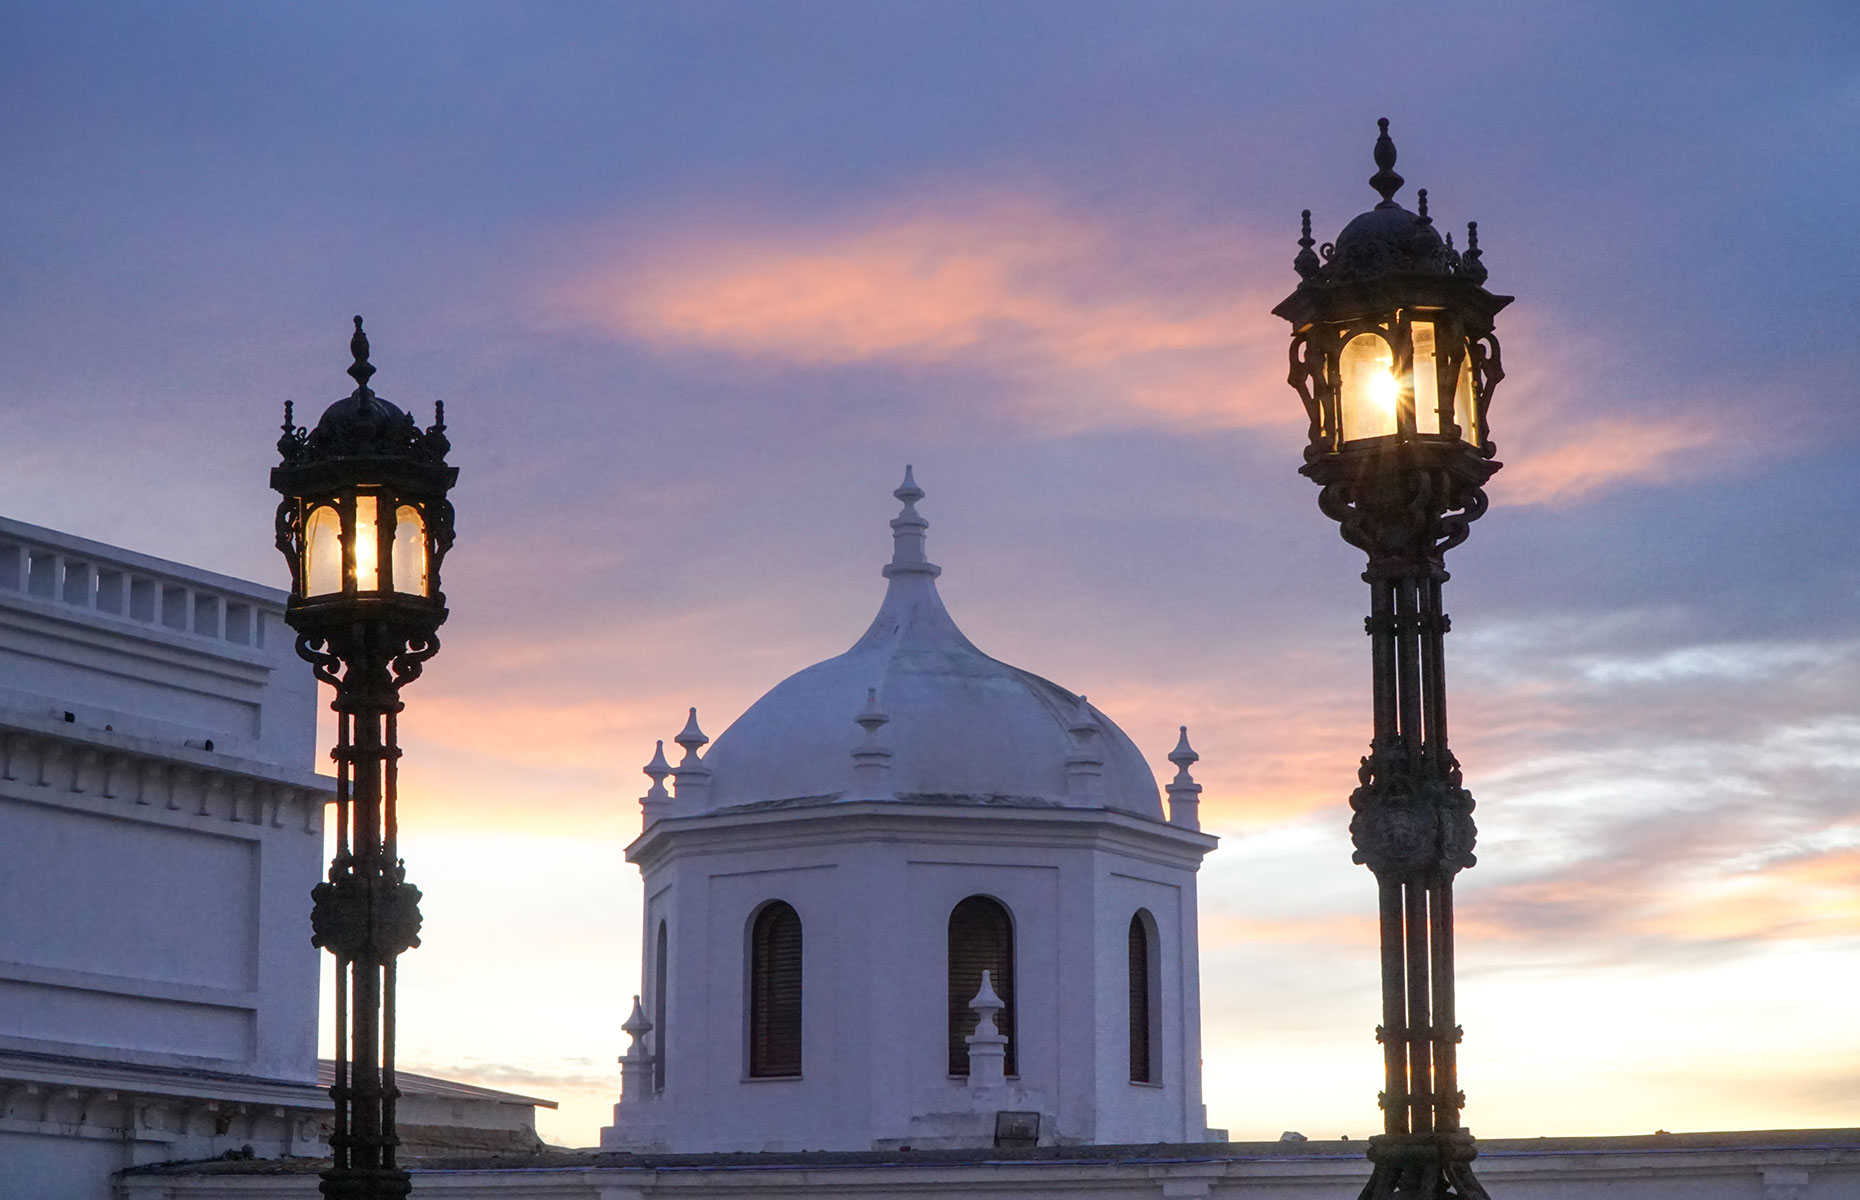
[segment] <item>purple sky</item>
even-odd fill
[[[619,856],[638,824],[639,766],[695,702],[712,735],[782,676],[850,645],[878,603],[896,477],[915,462],[949,607],[983,649],[1090,694],[1160,766],[1184,720],[1203,756],[1204,822],[1226,839],[1202,875],[1207,1089],[1212,1119],[1242,1136],[1368,1134],[1377,1122],[1372,888],[1349,858],[1344,805],[1369,712],[1360,566],[1295,472],[1304,428],[1271,305],[1292,288],[1298,209],[1311,207],[1321,240],[1369,204],[1375,117],[1391,117],[1409,190],[1425,186],[1442,228],[1478,219],[1510,371],[1492,412],[1504,470],[1447,591],[1457,747],[1481,810],[1481,865],[1462,880],[1464,1061],[1469,1125],[1485,1135],[1855,1123],[1860,1069],[1860,569],[1850,505],[1859,457],[1860,11],[1847,4],[1229,4],[119,4],[15,3],[0,20],[1,512],[276,584],[266,475],[283,400],[311,415],[344,392],[349,315],[367,315],[381,393],[425,416],[444,398],[462,473],[445,651],[408,699],[409,858],[432,934],[405,970],[405,1064],[560,1096],[550,1135],[585,1145],[617,1087],[618,1026],[637,978],[637,877]]]

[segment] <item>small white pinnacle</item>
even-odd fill
[[[1190,746],[1187,735],[1186,726],[1180,726],[1180,734],[1177,746],[1168,756],[1168,760],[1177,765],[1179,769],[1185,773],[1191,765],[1199,761],[1200,756]]]
[[[664,756],[664,740],[656,741],[654,754],[651,761],[642,769],[654,782],[655,786],[662,784],[663,779],[673,774],[672,768]]]
[[[1003,1010],[1006,1006],[992,986],[990,971],[985,969],[982,974],[980,988],[970,1004],[971,1010],[979,1012],[991,1012]]]

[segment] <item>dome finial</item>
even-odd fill
[[[370,345],[363,328],[363,317],[357,314],[353,319],[354,329],[350,344],[350,348],[354,361],[347,372],[356,381],[359,391],[368,391],[368,382],[376,370],[369,361]]]
[[[924,498],[926,494],[915,482],[913,474],[913,468],[911,464],[907,464],[903,481],[893,494],[895,498],[905,504],[907,511],[914,506],[915,502]]]
[[[1180,735],[1177,745],[1168,756],[1168,760],[1178,766],[1177,774],[1166,788],[1169,800],[1169,823],[1192,829],[1199,829],[1198,808],[1201,786],[1192,779],[1189,768],[1201,758],[1190,746],[1185,725],[1180,727]]]
[[[680,808],[688,812],[703,806],[712,772],[708,765],[701,760],[698,751],[711,740],[699,728],[696,707],[691,707],[685,727],[673,740],[684,749],[684,756],[672,773],[675,781],[673,795]]]
[[[916,510],[916,504],[926,493],[915,483],[912,466],[907,464],[903,481],[892,494],[904,505],[901,511],[890,523],[894,539],[893,559],[882,571],[887,578],[902,574],[926,574],[932,576],[940,574],[940,568],[928,562],[925,556],[925,531],[929,523]]]
[[[696,707],[690,707],[687,724],[673,740],[685,749],[685,757],[681,765],[688,765],[697,761],[698,750],[709,742],[709,738],[699,728]]]
[[[1379,171],[1368,180],[1381,196],[1382,200],[1378,207],[1396,207],[1393,197],[1405,183],[1404,178],[1394,171],[1397,155],[1396,148],[1388,133],[1389,120],[1381,117],[1378,121],[1379,135],[1374,147],[1373,156]]]
[[[1185,782],[1192,782],[1187,773],[1190,767],[1200,759],[1200,755],[1191,748],[1187,735],[1186,726],[1184,725],[1179,728],[1179,739],[1177,745],[1167,757],[1169,761],[1177,765],[1179,773],[1178,778]]]
[[[652,781],[651,794],[658,798],[663,798],[666,794],[663,784],[664,779],[670,776],[673,771],[664,754],[664,740],[656,741],[654,757],[642,770]]]
[[[673,769],[664,756],[664,740],[658,740],[652,760],[643,768],[643,772],[652,780],[652,785],[640,801],[645,822],[647,826],[671,812],[671,797],[664,785],[664,780],[673,774]]]

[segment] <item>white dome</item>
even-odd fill
[[[852,649],[784,679],[719,736],[702,763],[711,772],[705,806],[712,810],[750,804],[883,798],[906,802],[1048,805],[1125,810],[1160,821],[1164,816],[1155,777],[1129,737],[1077,694],[980,652],[957,628],[940,599],[934,580],[941,570],[923,558],[925,521],[914,508],[921,495],[908,470],[896,494],[906,507],[893,524],[894,560],[883,569],[889,586],[878,616]],[[866,769],[855,784],[854,750],[879,748],[864,761],[890,765]],[[863,715],[876,732],[870,739],[854,719]]]

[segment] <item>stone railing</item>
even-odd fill
[[[217,585],[206,580],[220,578],[60,534],[0,517],[0,598],[11,593],[148,627],[262,650],[269,629],[282,615],[282,594],[254,588],[241,590],[233,579]]]

